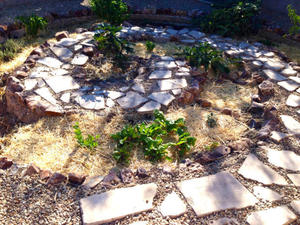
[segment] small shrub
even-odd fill
[[[5,43],[1,44],[0,45],[0,61],[6,62],[11,60],[15,57],[17,53],[20,53],[24,45],[23,41],[17,40],[8,39]]]
[[[97,139],[101,136],[97,135],[95,137],[91,135],[87,135],[89,136],[86,138],[83,137],[82,132],[80,128],[78,123],[77,123],[73,126],[74,129],[75,137],[77,140],[77,142],[81,147],[85,147],[91,150],[93,150],[98,146],[98,142],[95,140]]]
[[[185,47],[182,52],[177,55],[180,55],[185,57],[185,58],[189,63],[192,67],[198,67],[203,66],[206,72],[207,72],[209,68],[212,68],[213,70],[216,74],[225,73],[229,73],[230,71],[229,67],[230,61],[224,57],[222,52],[214,48],[210,45],[207,43],[202,43],[198,45],[193,47]]]
[[[294,35],[299,33],[300,31],[300,15],[298,15],[296,14],[296,10],[291,7],[293,6],[289,4],[287,7],[288,13],[288,15],[292,24],[292,27],[290,27],[289,32],[290,35]]]
[[[208,126],[211,128],[213,128],[217,126],[217,119],[213,113],[210,113],[207,117],[207,121],[206,121]]]
[[[151,51],[152,53],[155,47],[155,43],[154,43],[150,41],[146,41],[146,46],[147,52],[149,52],[150,53]]]
[[[113,25],[121,25],[128,17],[128,8],[126,4],[121,0],[90,0],[90,3],[92,11],[98,16],[102,19],[112,24]]]
[[[149,124],[143,123],[138,124],[134,126],[127,125],[119,132],[115,134],[111,135],[112,139],[116,141],[117,145],[114,151],[113,156],[117,162],[124,162],[128,163],[133,149],[138,147],[142,148],[144,153],[145,157],[151,161],[158,161],[166,159],[171,161],[171,159],[168,155],[168,149],[173,147],[175,155],[181,157],[185,155],[191,148],[195,143],[196,139],[190,135],[187,131],[187,127],[185,126],[185,122],[182,118],[175,121],[167,120],[164,116],[160,111],[156,110],[154,113],[155,118],[153,122]],[[178,137],[177,141],[173,142],[165,142],[166,137],[172,136],[177,135]]]
[[[33,36],[37,36],[37,35],[40,30],[45,30],[48,24],[48,23],[46,19],[33,14],[34,15],[28,16],[22,16],[16,17],[17,20],[22,23],[23,26],[25,26],[25,30],[27,35]]]

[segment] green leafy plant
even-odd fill
[[[111,135],[112,139],[116,141],[117,145],[113,153],[113,156],[117,162],[129,162],[130,157],[134,148],[142,148],[144,153],[145,157],[151,161],[158,161],[166,159],[171,161],[171,159],[168,155],[169,151],[168,150],[169,148],[173,148],[175,154],[179,157],[184,156],[191,148],[195,143],[196,139],[190,136],[185,125],[185,121],[181,118],[175,121],[166,119],[161,111],[155,110],[154,113],[154,120],[151,124],[141,123],[134,126],[127,125],[119,132],[115,134]],[[175,142],[170,141],[166,142],[166,138],[177,134],[178,138]]]
[[[126,4],[121,0],[90,0],[90,3],[92,11],[98,16],[102,19],[114,25],[121,25],[128,17],[128,8]]]
[[[289,34],[292,35],[298,34],[300,31],[300,15],[298,15],[296,14],[296,10],[291,7],[293,6],[289,4],[287,7],[288,13],[288,15],[292,24],[292,25],[289,30]]]
[[[47,20],[44,18],[34,14],[30,16],[20,16],[15,18],[25,27],[26,34],[32,36],[37,36],[38,32],[41,30],[47,29],[46,28],[48,24]]]
[[[234,3],[231,7],[223,8],[218,8],[214,9],[211,13],[204,17],[199,18],[194,20],[195,24],[200,26],[203,31],[209,33],[216,33],[220,35],[227,36],[243,36],[252,33],[256,30],[256,26],[257,22],[254,19],[256,15],[260,12],[261,0],[257,0],[255,1],[241,1]]]
[[[15,57],[17,53],[20,53],[24,45],[23,41],[17,40],[8,39],[7,41],[2,44],[0,44],[0,61],[6,62],[11,60]]]
[[[155,43],[154,43],[150,41],[146,41],[146,45],[145,43],[147,51],[148,52],[150,53],[151,51],[152,53],[155,47]]]
[[[77,143],[82,147],[85,147],[91,150],[94,150],[98,145],[97,138],[98,140],[100,136],[98,135],[95,136],[89,135],[85,139],[84,137],[78,123],[77,123],[73,126],[74,130],[75,138],[77,139]]]
[[[213,128],[217,126],[217,119],[213,113],[210,113],[207,117],[207,121],[206,121],[208,126],[211,128]]]
[[[185,58],[189,63],[192,67],[198,67],[203,66],[206,72],[207,72],[210,67],[216,74],[224,73],[228,73],[230,72],[229,65],[231,63],[230,60],[224,57],[222,52],[212,47],[212,46],[205,42],[193,47],[186,47],[177,55],[184,56]]]

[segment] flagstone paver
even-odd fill
[[[153,100],[166,106],[168,106],[175,98],[174,96],[167,92],[154,92],[147,97]]]
[[[288,137],[290,135],[280,132],[276,131],[272,131],[270,134],[270,139],[271,139],[276,142],[280,142],[284,139]]]
[[[80,95],[76,97],[75,100],[82,108],[87,109],[92,109],[97,110],[106,108],[105,107],[105,101],[103,96],[87,95]]]
[[[278,85],[291,92],[296,90],[300,85],[300,84],[297,83],[291,80],[286,80],[288,81],[282,81],[277,83]]]
[[[69,48],[57,47],[52,47],[50,48],[53,53],[59,58],[64,61],[68,61],[71,60],[72,56],[73,56],[73,52],[68,49]]]
[[[295,94],[290,94],[286,101],[286,105],[292,107],[300,107],[300,96]]]
[[[28,91],[32,90],[37,84],[38,83],[36,79],[28,79],[24,81],[25,90]]]
[[[36,88],[35,93],[39,95],[43,98],[49,102],[54,105],[58,104],[57,103],[56,99],[55,99],[47,87],[43,87],[38,89],[37,90]]]
[[[171,192],[173,193],[168,194],[164,200],[159,208],[159,210],[162,214],[164,217],[168,216],[172,218],[178,217],[186,212],[186,206],[185,204],[175,192]]]
[[[234,218],[230,218],[224,217],[222,218],[221,218],[217,220],[212,222],[211,225],[237,225],[240,223]]]
[[[148,222],[146,221],[137,221],[139,222],[134,222],[129,225],[148,225]]]
[[[287,68],[282,71],[281,72],[283,75],[288,76],[293,76],[297,74],[297,71],[296,71],[291,68]]]
[[[262,183],[266,185],[275,184],[283,185],[287,185],[287,183],[285,179],[275,171],[266,165],[262,162],[253,154],[249,154],[244,162],[238,172],[240,174],[244,177],[248,179],[251,179]]]
[[[172,71],[168,70],[157,70],[153,72],[152,72],[149,77],[149,79],[164,79],[171,78],[172,76]]]
[[[125,109],[135,108],[136,107],[147,101],[148,101],[148,99],[143,97],[139,94],[135,92],[131,91],[130,91],[125,94],[127,95],[123,97],[118,99],[117,101],[120,106]]]
[[[59,68],[61,67],[63,63],[57,59],[52,57],[44,57],[46,58],[39,59],[37,62],[46,66],[55,68]]]
[[[300,186],[300,174],[287,174],[287,175],[289,178],[293,183],[294,184],[297,186]]]
[[[174,61],[162,61],[155,63],[155,67],[160,68],[172,69],[177,67],[177,66]]]
[[[247,222],[251,225],[279,225],[288,224],[292,222],[297,219],[297,217],[294,213],[289,210],[287,206],[280,206],[278,207],[264,210],[255,212],[250,214],[247,219]]]
[[[186,79],[168,79],[166,80],[159,80],[158,83],[159,88],[161,91],[165,91],[175,89],[183,88],[187,87],[187,83]]]
[[[292,117],[287,115],[281,115],[280,117],[284,125],[288,131],[289,133],[297,135],[300,135],[300,123]]]
[[[152,112],[157,109],[158,111],[161,107],[161,104],[155,101],[150,101],[146,103],[137,110],[138,112],[143,113]]]
[[[148,184],[138,185],[133,187],[116,189],[111,191],[105,192],[101,194],[89,196],[80,200],[80,204],[82,213],[82,220],[85,225],[100,224],[109,222],[131,215],[151,210],[153,207],[152,203],[157,191],[157,185],[153,183]]]
[[[142,93],[145,93],[145,89],[143,85],[144,84],[138,83],[137,83],[132,86],[132,90]]]
[[[300,77],[295,76],[291,76],[288,78],[300,84]]]
[[[75,65],[79,65],[81,66],[87,63],[87,62],[89,58],[88,56],[81,54],[76,54],[73,59],[72,58],[71,64]]]
[[[277,71],[279,71],[285,68],[286,65],[284,63],[276,61],[272,61],[270,60],[268,61],[264,64],[265,68]]]
[[[79,89],[80,87],[81,86],[77,83],[75,81],[71,76],[67,75],[65,76],[56,76],[50,77],[45,79],[46,82],[55,93],[59,93],[64,91],[69,90]]]
[[[296,171],[300,170],[300,156],[295,153],[292,151],[279,151],[271,149],[268,149],[267,153],[268,159],[269,162],[274,165],[285,169]]]
[[[177,182],[177,186],[193,209],[198,216],[202,216],[225,209],[242,208],[246,207],[251,206],[257,203],[258,201],[247,189],[228,172],[220,172],[216,174],[194,179]]]
[[[268,70],[263,70],[264,74],[272,80],[279,81],[283,81],[287,79],[287,78],[283,76],[277,72],[273,71],[274,70],[266,69]]]
[[[281,199],[281,195],[278,193],[268,188],[267,188],[260,186],[256,186],[253,188],[253,192],[254,194],[257,198],[269,201],[276,201]]]
[[[57,45],[67,47],[69,47],[78,43],[79,41],[79,40],[71,38],[63,38],[62,40],[57,43]]]
[[[290,203],[290,204],[293,209],[297,211],[296,212],[300,214],[300,200],[295,200]]]

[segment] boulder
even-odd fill
[[[275,91],[274,90],[274,86],[272,82],[267,80],[263,81],[261,84],[260,83],[258,87],[260,96],[265,97],[269,97],[273,96]]]
[[[6,157],[2,157],[1,159],[0,157],[0,169],[5,170],[9,168],[13,165],[13,162],[12,161],[7,159]]]
[[[32,164],[24,171],[23,176],[31,176],[35,174],[39,174],[40,172],[40,168],[35,165],[36,164]]]
[[[67,177],[61,174],[56,172],[56,173],[53,174],[49,179],[47,183],[47,184],[52,185],[57,185],[64,182],[65,180],[66,182]]]
[[[59,41],[63,39],[64,38],[68,38],[69,36],[69,35],[68,31],[60,31],[62,32],[57,32],[55,35],[56,40]]]
[[[80,185],[85,181],[86,177],[87,176],[80,175],[73,173],[69,173],[68,176],[68,181],[72,184]]]

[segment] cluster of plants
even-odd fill
[[[147,52],[149,53],[153,52],[154,49],[156,45],[154,45],[156,44],[151,41],[147,40],[145,45],[146,47]]]
[[[223,52],[218,50],[207,43],[206,42],[192,47],[186,47],[180,50],[181,52],[177,54],[184,57],[189,63],[192,67],[199,67],[203,66],[205,71],[207,72],[210,68],[218,75],[224,73],[229,73],[230,71],[229,66],[232,62],[232,61],[224,57],[223,56]]]
[[[128,17],[128,8],[126,4],[121,0],[90,0],[90,2],[91,8],[96,15],[100,18],[113,25],[118,26],[122,24]]]
[[[200,25],[203,31],[209,33],[215,33],[224,36],[243,36],[252,33],[257,30],[257,23],[254,17],[260,13],[261,0],[247,1],[241,1],[237,2],[233,1],[233,5],[230,7],[219,8],[219,7],[214,8],[212,12],[206,16],[195,20],[195,24]]]
[[[117,144],[113,154],[114,159],[118,162],[124,162],[128,163],[132,154],[133,149],[142,148],[145,158],[153,162],[166,159],[171,160],[168,150],[172,149],[176,157],[182,157],[194,146],[196,139],[190,135],[185,124],[185,120],[181,118],[175,121],[166,119],[161,111],[155,110],[154,113],[154,121],[148,124],[142,123],[135,125],[127,125],[118,133],[111,135],[112,138]],[[171,137],[173,137],[174,141],[170,141]]]
[[[216,116],[212,113],[210,113],[207,117],[207,118],[206,122],[209,127],[212,128],[216,127],[217,125],[217,120]]]
[[[288,13],[288,15],[292,24],[292,25],[289,30],[289,34],[292,35],[299,34],[300,32],[300,15],[297,15],[296,11],[293,7],[292,9],[292,5],[289,4],[287,7]]]
[[[94,150],[98,145],[97,138],[98,140],[100,136],[98,135],[95,136],[89,135],[85,138],[83,135],[78,123],[77,123],[73,126],[74,130],[75,137],[79,146],[90,149],[90,150]]]
[[[11,60],[15,57],[17,53],[20,53],[24,44],[22,41],[18,40],[16,40],[8,39],[7,41],[1,44],[0,45],[0,62],[6,62]]]
[[[45,30],[48,24],[47,20],[44,18],[34,14],[30,16],[22,16],[16,17],[17,21],[19,21],[25,28],[26,34],[33,37],[37,36],[38,32],[42,30]]]

